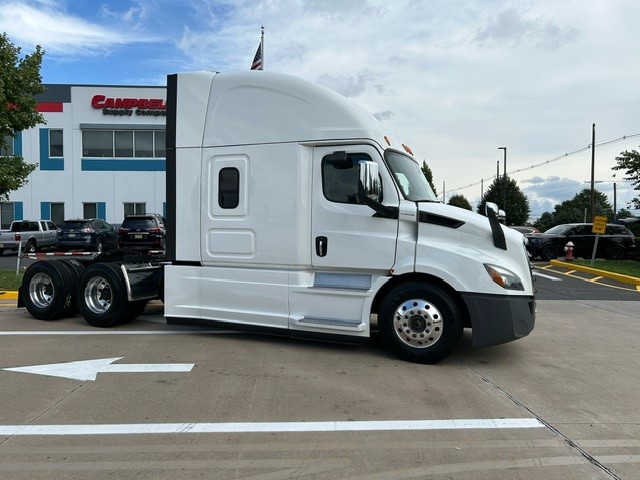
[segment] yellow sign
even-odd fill
[[[596,216],[593,218],[593,222],[592,233],[597,234],[604,234],[606,230],[607,218],[606,216]]]

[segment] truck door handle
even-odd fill
[[[323,236],[319,236],[315,238],[316,242],[316,253],[319,257],[323,257],[326,256],[327,252],[328,245],[328,241],[327,237]]]

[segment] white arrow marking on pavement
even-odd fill
[[[73,379],[83,381],[95,381],[98,373],[136,373],[159,372],[190,372],[195,364],[112,364],[123,357],[110,358],[52,364],[9,368],[5,368],[2,370],[59,377]]]

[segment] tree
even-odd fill
[[[533,224],[541,231],[545,231],[556,225],[570,223],[579,223],[584,222],[586,214],[589,210],[591,201],[591,190],[587,188],[583,190],[572,198],[561,203],[555,206],[552,213],[546,212]],[[594,207],[595,211],[595,215],[607,217],[610,222],[614,219],[613,208],[609,202],[607,196],[601,192],[595,191],[595,203]],[[591,218],[586,220],[591,223]]]
[[[19,188],[27,183],[29,174],[35,169],[37,165],[26,163],[22,157],[17,155],[6,155],[8,148],[7,139],[15,137],[18,132],[31,128],[41,123],[45,123],[44,118],[36,109],[37,105],[35,95],[43,92],[44,88],[41,83],[40,67],[44,53],[40,46],[36,46],[35,51],[30,55],[26,55],[20,60],[20,48],[13,45],[9,40],[5,32],[0,37],[0,200],[8,200],[8,193]]]
[[[505,185],[505,176],[498,174],[483,196],[477,208],[477,212],[483,215],[485,214],[485,207],[487,202],[492,202],[497,204],[506,213],[506,225],[525,225],[530,215],[530,206],[527,198],[521,191],[517,185],[516,181],[507,176]],[[504,193],[503,186],[506,185],[506,208],[504,208]]]
[[[626,218],[633,217],[633,214],[627,209],[623,208],[618,210],[617,215],[616,213],[617,218]]]
[[[631,180],[635,190],[640,192],[640,153],[635,150],[620,152],[622,153],[616,159],[617,165],[611,168],[614,170],[625,170],[625,180]],[[636,209],[640,209],[640,198],[633,198],[629,204],[629,206]]]
[[[451,205],[469,210],[472,210],[472,207],[468,200],[462,195],[460,194],[456,194],[449,198],[448,204]]]
[[[423,163],[421,169],[424,175],[431,187],[435,195],[437,196],[437,191],[434,185],[433,180],[433,175],[431,170],[424,160],[423,159]]]
[[[591,190],[586,188],[569,200],[567,200],[555,206],[553,213],[555,224],[578,223],[585,221],[585,212],[589,212],[591,200]],[[609,202],[607,196],[601,192],[595,191],[595,196],[594,215],[601,216],[605,216],[610,220],[614,219],[613,208]],[[586,218],[587,222],[591,222],[593,219]]]
[[[557,224],[554,219],[553,214],[549,212],[545,212],[534,222],[533,226],[537,228],[539,231],[544,232]]]

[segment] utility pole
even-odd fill
[[[592,126],[592,144],[591,148],[592,152],[591,165],[591,185],[590,208],[590,220],[592,221],[595,214],[595,190],[594,186],[595,180],[594,181],[595,161],[595,122]]]

